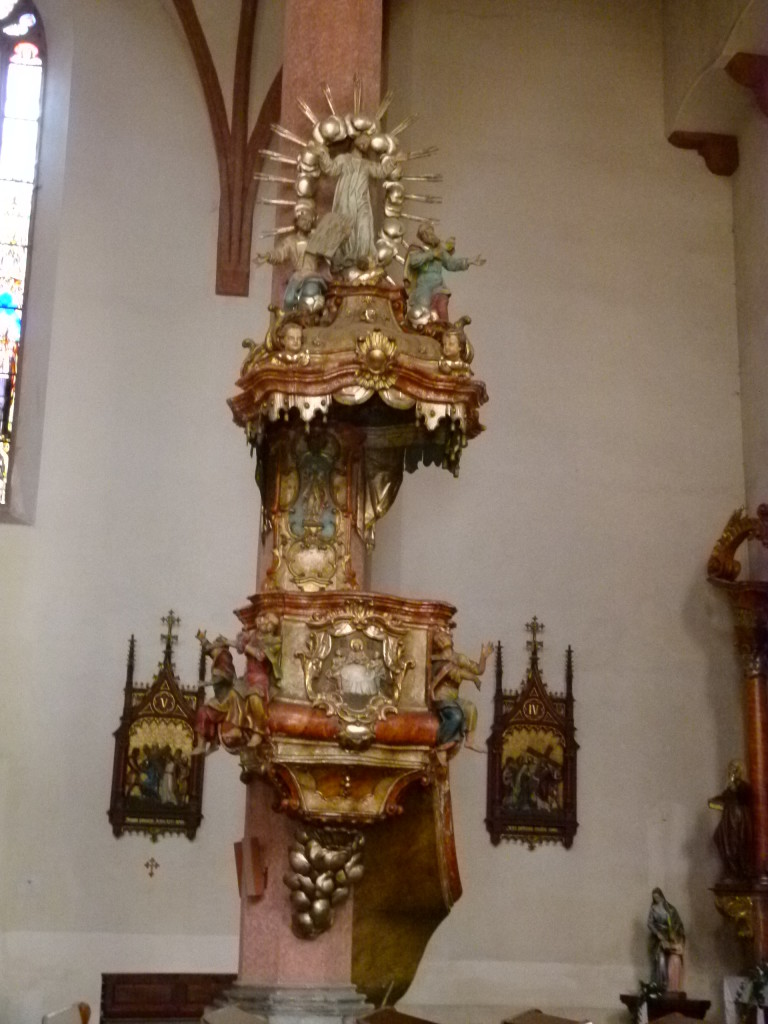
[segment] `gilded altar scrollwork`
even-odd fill
[[[387,390],[393,387],[397,377],[394,367],[398,344],[380,330],[375,329],[357,340],[357,355],[360,365],[357,371],[357,383],[370,392]]]
[[[364,749],[374,741],[374,722],[397,713],[405,674],[414,667],[414,662],[406,657],[403,638],[407,630],[389,617],[378,615],[361,605],[349,604],[342,614],[311,625],[305,651],[295,654],[302,666],[307,697],[314,707],[336,716],[343,725],[338,738],[340,745],[356,749]]]
[[[735,893],[717,892],[715,898],[715,907],[721,915],[735,926],[737,937],[743,940],[752,940],[754,936],[754,901],[750,892]]]
[[[736,581],[742,566],[736,558],[736,552],[744,541],[755,540],[768,547],[768,505],[762,504],[757,508],[757,517],[749,517],[743,507],[733,512],[715,545],[708,561],[707,572],[709,578],[715,580]]]
[[[369,550],[373,548],[376,524],[392,506],[402,483],[405,464],[405,450],[403,445],[397,443],[397,438],[394,431],[384,432],[381,439],[384,443],[379,447],[375,443],[379,438],[375,436],[369,438],[369,443],[366,447],[364,469],[364,486],[358,491],[358,502],[357,529]]]

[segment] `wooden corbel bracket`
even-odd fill
[[[708,169],[714,174],[721,176],[731,176],[739,167],[739,152],[737,139],[735,135],[701,132],[675,131],[667,139],[673,145],[682,149],[695,150],[702,156]]]

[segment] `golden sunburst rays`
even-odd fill
[[[417,182],[442,183],[443,181],[443,175],[439,173],[433,173],[435,174],[412,175],[404,175],[398,180],[402,181]]]
[[[442,197],[434,195],[425,195],[410,193],[404,193],[403,197],[405,201],[409,201],[430,204],[442,204]]]
[[[426,217],[404,212],[400,212],[399,215],[402,219],[420,223],[425,223],[429,222],[434,224],[439,223],[439,219],[434,217]]]
[[[301,148],[302,154],[298,157],[291,157],[272,149],[260,149],[260,154],[270,161],[296,168],[296,177],[292,179],[275,174],[260,172],[254,173],[254,179],[274,184],[284,189],[292,189],[296,194],[296,198],[292,199],[283,198],[259,197],[257,203],[262,205],[297,208],[297,203],[312,196],[314,190],[302,164],[302,157],[307,151],[312,141],[304,139],[283,125],[275,123],[271,125],[272,132],[279,137]],[[298,100],[299,106],[314,126],[318,123],[316,116],[310,107],[302,100]],[[265,237],[277,234],[287,233],[292,227],[260,236]]]
[[[283,207],[295,207],[296,204],[294,200],[275,198],[259,198],[258,203],[265,205],[269,205]]]
[[[385,195],[384,210],[385,216],[397,219],[424,222],[428,219],[432,219],[404,212],[403,207],[406,202],[413,202],[431,205],[442,203],[442,197],[434,195],[425,195],[406,192],[400,181],[385,182]]]
[[[320,86],[324,103],[320,108],[299,97],[296,101],[299,109],[311,125],[310,138],[278,122],[271,126],[274,135],[290,145],[261,149],[260,155],[277,166],[273,172],[257,172],[255,179],[277,187],[277,197],[259,198],[258,203],[299,211],[301,204],[314,210],[316,188],[322,175],[321,166],[336,147],[353,142],[360,136],[369,136],[371,148],[363,149],[364,159],[380,161],[386,172],[383,182],[383,216],[376,244],[376,259],[382,266],[392,259],[404,264],[408,246],[405,236],[406,224],[421,225],[436,219],[405,211],[408,204],[434,206],[442,203],[442,197],[427,189],[418,189],[407,183],[441,184],[444,177],[439,173],[404,174],[408,162],[430,158],[438,152],[435,146],[411,150],[402,149],[401,138],[418,118],[411,113],[389,130],[382,124],[394,100],[394,91],[386,91],[372,116],[363,112],[363,86],[360,74],[356,72],[352,81],[352,111],[346,113],[335,101],[330,85],[326,82]],[[261,237],[277,236],[292,231],[290,227],[282,226],[272,231],[262,233]],[[290,178],[288,168],[294,168],[295,178]],[[288,198],[288,190],[293,190],[293,198]],[[290,147],[299,147],[296,154]]]
[[[431,157],[438,152],[438,148],[435,146],[430,146],[423,149],[403,152],[399,157],[400,161],[404,162]]]
[[[256,172],[254,175],[254,179],[262,181],[284,184],[290,186],[294,186],[296,180],[292,178],[287,178],[279,176],[260,172]]]
[[[267,149],[260,149],[259,153],[272,161],[296,167],[299,163],[298,159],[290,157],[276,151]]]
[[[334,105],[330,87],[328,83],[324,83],[322,86],[322,90],[329,108],[330,112],[333,116],[338,116]]]
[[[378,123],[380,123],[384,117],[394,98],[394,92],[389,90],[382,99],[378,107],[374,116],[374,120]]]
[[[396,138],[410,127],[417,119],[419,115],[412,114],[408,115],[392,129],[388,131],[388,134]]]
[[[307,102],[301,98],[297,98],[297,105],[314,127],[319,121],[319,119]]]
[[[303,149],[310,145],[310,140],[303,139],[289,129],[275,122],[271,127],[272,132],[280,137],[297,145]]]

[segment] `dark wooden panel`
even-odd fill
[[[236,974],[150,973],[137,974],[123,973],[102,974],[101,1021],[151,1021],[199,1019],[205,1008],[215,1002],[236,980]]]

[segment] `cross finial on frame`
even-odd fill
[[[543,623],[539,623],[537,616],[534,615],[531,621],[525,624],[526,630],[531,633],[532,639],[526,642],[526,649],[532,653],[532,658],[536,660],[538,651],[543,647],[543,642],[537,639],[538,634],[542,632],[545,628]]]
[[[161,617],[161,621],[166,625],[167,629],[165,633],[160,635],[164,645],[164,658],[167,663],[172,663],[172,657],[173,645],[178,642],[178,636],[174,634],[174,628],[181,624],[181,619],[170,609],[166,616]]]

